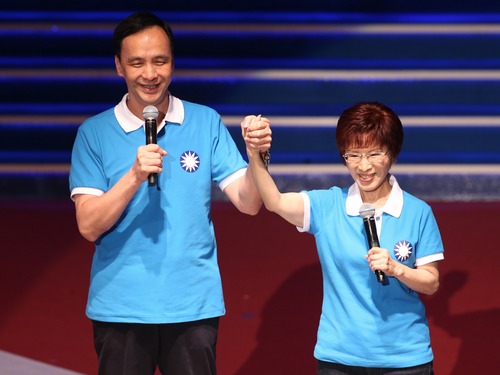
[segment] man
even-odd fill
[[[178,99],[170,94],[168,89],[174,72],[173,37],[170,27],[152,13],[137,13],[128,17],[117,26],[114,33],[115,63],[118,75],[124,78],[128,92],[117,106],[85,121],[79,129],[73,149],[70,182],[71,197],[75,202],[77,223],[82,236],[96,244],[86,314],[93,322],[94,342],[99,361],[99,374],[154,374],[156,368],[167,375],[216,374],[215,351],[219,319],[225,312],[213,226],[210,216],[211,186],[213,180],[241,212],[255,216],[261,208],[261,200],[255,187],[251,170],[241,156],[218,114],[210,108]],[[157,144],[145,144],[143,109],[151,104],[159,110]],[[264,152],[270,147],[271,133],[268,122],[262,120],[260,132],[254,133],[254,145]],[[157,185],[149,186],[147,182],[149,174],[157,174]]]

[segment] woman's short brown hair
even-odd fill
[[[336,131],[336,139],[337,147],[341,156],[345,154],[348,149],[353,148],[357,148],[380,147],[386,150],[392,162],[395,162],[401,150],[403,142],[403,130],[401,121],[395,112],[385,105],[377,102],[361,102],[343,111],[338,121]]]

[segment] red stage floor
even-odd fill
[[[228,313],[222,320],[218,349],[219,374],[224,375],[315,374],[315,362],[312,355],[321,301],[321,276],[312,236],[300,233],[276,216],[263,210],[256,218],[242,215],[227,203],[215,203],[213,214],[219,246],[219,256]],[[0,226],[2,235],[0,279],[2,301],[0,311],[0,350],[85,374],[95,374],[96,361],[92,346],[91,327],[84,314],[89,272],[93,246],[80,237],[76,228],[72,203],[67,202],[0,202]],[[435,354],[436,375],[496,374],[500,332],[500,311],[499,274],[497,262],[500,202],[462,203],[431,203],[441,229],[446,251],[446,258],[441,267],[441,289],[435,296],[424,298],[428,311]]]

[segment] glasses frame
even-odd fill
[[[383,161],[383,158],[389,154],[388,152],[378,152],[374,151],[374,152],[363,153],[349,152],[344,153],[342,156],[347,164],[353,164],[355,165],[360,164],[364,157],[371,164],[375,163],[379,163]],[[356,155],[360,157],[361,158],[357,161],[349,160],[350,155],[352,156]],[[369,160],[373,157],[374,157],[378,160]],[[377,159],[380,158],[380,160]]]

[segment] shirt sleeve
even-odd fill
[[[304,201],[304,219],[303,224],[300,228],[299,226],[296,227],[299,232],[308,232],[310,227],[310,214],[311,212],[309,195],[304,191],[303,190],[300,194],[302,197]]]
[[[243,174],[247,165],[229,132],[218,114],[215,114],[216,128],[214,132],[212,151],[212,159],[213,163],[212,168],[212,178],[221,189],[225,189],[228,185]],[[230,176],[234,174],[236,178],[232,179]]]
[[[107,184],[105,174],[103,169],[102,160],[99,150],[99,141],[94,132],[92,132],[92,128],[84,123],[79,129],[76,136],[72,152],[70,173],[69,178],[70,191],[72,196],[80,192],[94,193],[97,195],[107,190]]]
[[[430,206],[426,205],[421,218],[419,247],[416,254],[416,266],[423,265],[435,261],[444,259],[444,248],[437,222]]]

